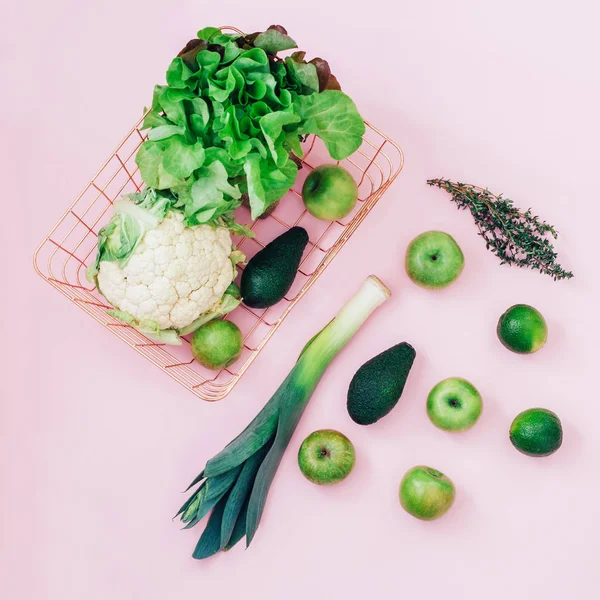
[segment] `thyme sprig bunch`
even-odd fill
[[[508,264],[540,271],[556,280],[573,278],[573,273],[565,270],[556,262],[557,254],[547,234],[556,239],[558,234],[555,228],[535,216],[530,209],[523,211],[514,205],[513,201],[500,195],[494,195],[486,189],[444,179],[432,179],[427,181],[428,185],[442,189],[448,192],[459,209],[468,209],[473,217],[479,230],[479,234],[485,241],[486,247],[499,257],[502,264]]]

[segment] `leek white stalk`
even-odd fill
[[[333,320],[309,342],[289,374],[270,400],[246,429],[217,455],[207,462],[205,468],[189,487],[200,485],[177,514],[189,529],[210,512],[208,523],[194,551],[194,558],[201,559],[230,548],[245,536],[249,546],[260,522],[267,495],[279,464],[305,408],[327,367],[350,340],[375,309],[390,297],[390,292],[378,278],[371,275],[363,283],[360,289],[344,306]]]

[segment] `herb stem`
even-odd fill
[[[486,247],[499,257],[502,264],[506,264],[533,269],[550,276],[555,280],[572,278],[574,273],[564,270],[556,261],[557,255],[546,234],[550,234],[555,240],[558,234],[555,228],[532,214],[531,209],[523,211],[514,205],[513,201],[500,195],[496,195],[480,187],[444,179],[432,179],[427,181],[428,185],[442,189],[448,192],[459,209],[468,209],[473,217],[480,235],[485,241]]]

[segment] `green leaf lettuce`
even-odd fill
[[[191,40],[168,67],[165,85],[155,87],[151,108],[145,118],[143,127],[148,130],[148,139],[139,149],[136,160],[145,184],[158,190],[170,190],[177,198],[176,206],[183,211],[188,225],[214,222],[237,207],[242,193],[248,194],[254,220],[285,194],[295,182],[298,168],[289,155],[303,156],[302,142],[309,133],[321,137],[333,159],[342,161],[361,145],[364,124],[352,100],[342,92],[326,89],[334,79],[326,61],[318,58],[306,63],[303,51],[283,59],[276,54],[297,47],[281,26],[271,26],[267,31],[246,36],[225,34],[215,27],[200,29],[197,40]]]

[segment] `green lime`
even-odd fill
[[[232,322],[225,320],[213,320],[201,326],[194,334],[191,341],[191,350],[197,361],[207,368],[216,370],[227,367],[238,359],[242,351],[243,339],[240,329]]]
[[[529,456],[541,457],[550,455],[560,448],[563,436],[561,422],[557,415],[552,411],[541,408],[533,408],[524,411],[517,415],[511,425],[509,434],[512,444],[521,452]]]
[[[546,321],[540,312],[533,307],[525,304],[518,304],[511,307],[500,317],[497,327],[497,335],[503,345],[513,352],[524,354],[534,353],[541,349],[547,341],[548,331]]]

